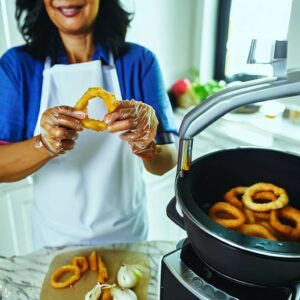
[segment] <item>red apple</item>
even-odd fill
[[[188,89],[191,85],[191,83],[189,79],[181,79],[177,81],[176,81],[171,88],[172,92],[176,95],[178,96],[179,95],[186,93]]]

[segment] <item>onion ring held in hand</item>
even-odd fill
[[[228,203],[224,202],[216,202],[209,210],[209,216],[215,221],[221,225],[228,228],[236,228],[240,226],[246,222],[246,218],[244,214],[241,210],[234,206]],[[230,218],[224,217],[224,214],[229,215]]]
[[[52,275],[51,278],[51,285],[55,288],[64,288],[69,286],[80,279],[81,272],[80,271],[79,267],[78,267],[74,265],[64,265],[56,270]],[[73,275],[66,280],[62,282],[59,282],[59,280],[63,274],[67,273],[69,272],[74,273]]]
[[[252,236],[263,238],[275,241],[277,241],[277,238],[271,234],[267,228],[262,225],[258,224],[243,224],[242,226],[238,228],[238,231],[243,234],[247,235]]]
[[[276,211],[271,211],[270,218],[270,223],[273,228],[279,232],[289,237],[294,240],[296,240],[300,239],[300,211],[296,209],[289,206],[288,206]],[[290,225],[281,223],[283,222],[281,221],[286,221],[290,223],[292,224]]]
[[[234,188],[233,188],[227,192],[224,196],[225,201],[237,207],[242,208],[243,206],[243,205],[242,201],[238,199],[239,194],[241,196],[242,196],[247,188],[248,187],[239,186]]]
[[[118,101],[116,99],[114,94],[108,92],[101,88],[89,88],[84,94],[78,101],[75,105],[76,110],[77,109],[82,110],[86,113],[86,117],[81,122],[82,126],[86,128],[91,129],[98,131],[104,131],[107,127],[106,123],[102,120],[98,120],[90,119],[88,116],[88,109],[87,111],[88,103],[93,98],[97,97],[101,98],[104,102],[108,112],[112,112],[116,109],[118,105]]]
[[[72,259],[71,264],[79,267],[80,269],[81,274],[82,274],[88,270],[88,263],[86,257],[82,256],[77,256]]]
[[[255,211],[263,212],[273,210],[279,209],[287,205],[289,201],[288,195],[284,189],[269,183],[257,183],[247,188],[242,198],[242,200],[245,206],[246,207]],[[266,203],[255,203],[253,197],[256,193],[261,191],[270,191],[274,193],[274,194],[279,197],[274,201],[273,201]]]

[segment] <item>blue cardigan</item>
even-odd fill
[[[43,79],[44,61],[38,60],[32,57],[25,46],[22,46],[9,49],[0,59],[0,141],[16,142],[32,138],[39,113],[41,94]],[[177,128],[168,97],[166,93],[159,65],[155,56],[152,52],[145,48],[136,44],[127,43],[126,51],[120,56],[115,58],[115,62],[123,100],[124,99],[133,99],[144,102],[150,105],[154,108],[159,121],[158,133],[156,139],[160,144],[173,142],[172,134],[177,134]],[[108,64],[108,52],[103,48],[99,46],[92,60],[101,59],[103,64]],[[59,64],[67,64],[67,59],[65,54],[59,58]]]

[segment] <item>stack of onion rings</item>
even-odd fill
[[[287,192],[282,188],[269,183],[260,182],[248,187],[242,186],[238,186],[231,189],[224,194],[224,198],[225,202],[217,202],[210,208],[208,213],[210,217],[222,226],[236,230],[243,234],[264,238],[275,241],[277,240],[284,241],[300,241],[300,210],[287,206],[289,199]]]

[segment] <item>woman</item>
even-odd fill
[[[16,181],[34,173],[34,199],[32,211],[34,248],[71,244],[87,244],[121,242],[130,242],[147,238],[147,225],[144,181],[141,175],[143,166],[153,174],[164,174],[176,164],[176,148],[173,143],[172,135],[176,129],[170,106],[165,93],[157,60],[150,51],[138,45],[125,43],[125,35],[131,16],[123,10],[118,0],[18,0],[16,16],[23,35],[27,42],[25,46],[10,49],[0,60],[0,99],[1,103],[0,124],[0,181],[5,182]],[[72,108],[88,87],[102,87],[114,93],[118,99],[136,99],[132,101],[121,101],[116,111],[104,116],[109,129],[102,133],[83,129],[79,121],[85,117],[85,112]]]

